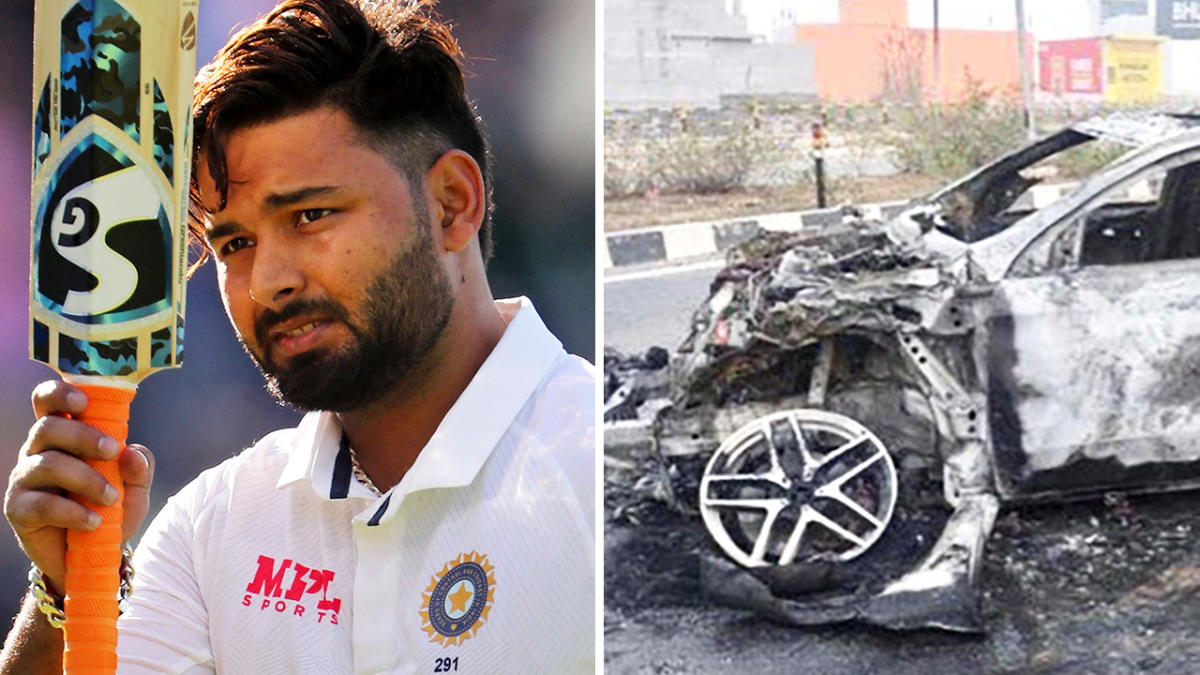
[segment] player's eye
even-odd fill
[[[218,250],[218,254],[223,258],[236,252],[250,245],[250,240],[246,237],[233,237],[221,245]]]
[[[305,209],[299,213],[298,224],[305,224],[313,222],[327,216],[334,211],[330,209],[315,208],[313,209]]]

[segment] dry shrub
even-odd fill
[[[894,132],[888,142],[896,149],[896,156],[903,171],[931,176],[944,180],[958,178],[1022,145],[1026,141],[1021,109],[1010,98],[998,96],[967,73],[967,92],[961,102],[939,106],[924,104],[900,107],[894,121]]]
[[[676,125],[662,134],[640,134],[618,124],[606,132],[604,144],[605,157],[604,176],[605,197],[615,198],[643,195],[647,192],[705,194],[724,193],[744,185],[753,168],[776,160],[777,151],[775,141],[748,121],[726,121],[705,129],[695,125]]]

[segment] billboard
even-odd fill
[[[1145,16],[1148,12],[1148,0],[1101,0],[1100,5],[1101,21],[1120,16]]]
[[[1157,0],[1156,34],[1174,39],[1191,40],[1200,39],[1200,0]]]
[[[1101,38],[1087,38],[1083,39],[1040,42],[1038,47],[1039,89],[1058,95],[1069,94],[1079,94],[1098,95],[1103,93],[1102,52]]]

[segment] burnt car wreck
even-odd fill
[[[1189,488],[1200,484],[1200,282],[1200,117],[1181,115],[1117,115],[1080,122],[998,160],[909,207],[888,222],[858,218],[819,232],[767,232],[733,250],[692,320],[692,332],[676,351],[632,360],[606,356],[606,446],[642,441],[661,469],[663,496],[683,512],[699,514],[715,547],[701,562],[701,581],[710,598],[798,625],[857,620],[893,628],[933,627],[966,632],[982,631],[978,580],[983,550],[1001,506],[1131,492]],[[1060,153],[1096,140],[1120,143],[1127,151],[1048,205],[1034,209],[1028,195]],[[668,475],[682,465],[695,468],[693,477]]]

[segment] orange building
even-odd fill
[[[933,100],[935,86],[932,30],[908,27],[907,0],[839,0],[839,23],[794,26],[794,41],[812,46],[814,53],[816,89],[821,99],[838,102],[865,102],[886,95],[902,99]],[[1020,66],[1018,58],[1018,37],[1016,31],[948,29],[942,26],[939,31],[941,62],[941,93],[944,102],[961,100],[966,92],[968,76],[989,90],[1020,97]],[[1033,36],[1026,33],[1026,47],[1031,63],[1034,49]]]

